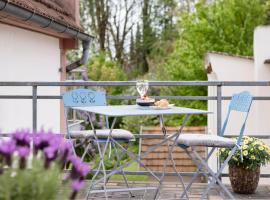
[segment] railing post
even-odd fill
[[[37,85],[33,85],[32,88],[32,124],[33,122],[32,126],[34,132],[35,131],[37,130]]]
[[[219,84],[217,86],[217,135],[220,136],[221,134],[222,118],[222,86],[223,85]],[[217,158],[217,169],[219,169],[221,164],[220,162],[219,155]],[[221,175],[219,178],[221,179]]]
[[[222,89],[221,85],[217,85],[217,135],[220,136],[221,134],[222,118]]]

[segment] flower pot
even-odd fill
[[[232,188],[235,193],[246,194],[250,194],[255,193],[256,189],[258,185],[260,174],[260,167],[257,167],[255,170],[247,169],[241,166],[229,166],[229,176]]]

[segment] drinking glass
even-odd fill
[[[138,93],[139,93],[141,98],[143,98],[146,94],[149,87],[149,85],[148,80],[139,80],[136,82],[136,86]]]

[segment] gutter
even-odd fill
[[[66,34],[74,38],[76,38],[82,41],[83,50],[82,57],[77,61],[66,66],[66,72],[68,72],[86,63],[89,57],[89,54],[90,42],[94,37],[85,33],[79,32],[81,31],[71,27],[67,25],[57,22],[52,19],[45,17],[34,12],[10,3],[9,0],[0,0],[0,12],[4,12],[9,15],[11,15],[22,20],[22,21],[26,22],[28,21],[36,24],[45,29],[50,29],[55,32],[59,33]],[[61,71],[61,69],[58,70]]]

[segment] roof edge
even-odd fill
[[[94,38],[93,36],[83,32],[75,27],[71,27],[63,23],[54,20],[48,17],[41,15],[22,7],[20,7],[5,0],[0,0],[0,12],[4,12],[9,15],[13,16],[24,21],[29,21],[34,23],[40,26],[45,29],[50,29],[57,33],[66,34],[74,38],[76,38],[83,41],[89,41]]]
[[[220,55],[233,57],[238,58],[246,59],[250,60],[254,60],[254,57],[250,56],[237,55],[224,52],[210,51],[206,53],[208,54],[207,55],[211,54],[215,54]]]

